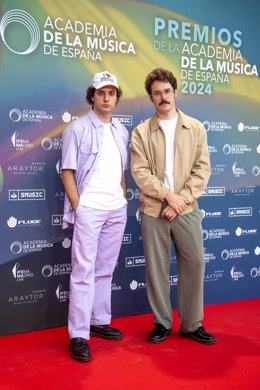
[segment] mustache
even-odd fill
[[[169,104],[171,103],[165,100],[162,100],[159,105],[165,104]]]

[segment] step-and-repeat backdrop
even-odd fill
[[[259,297],[260,273],[259,207],[260,161],[260,85],[259,24],[260,2],[235,0],[212,2],[204,0],[161,1],[87,0],[76,1],[64,0],[5,0],[0,2],[0,111],[0,290],[0,305],[1,311],[0,334],[5,334],[47,328],[66,324],[69,295],[70,259],[72,231],[61,229],[64,195],[61,176],[62,131],[71,122],[89,110],[85,97],[85,91],[95,73],[106,69],[116,74],[124,93],[115,114],[131,133],[134,126],[153,114],[153,108],[144,90],[144,78],[153,68],[160,67],[171,69],[178,79],[178,107],[188,114],[201,120],[207,130],[212,172],[208,185],[199,203],[204,214],[203,231],[206,263],[205,284],[205,304],[216,303]],[[112,286],[113,317],[134,315],[150,311],[146,295],[145,267],[140,230],[139,208],[139,190],[128,173],[128,221]],[[177,286],[176,257],[173,250],[170,280],[173,306],[175,309]]]

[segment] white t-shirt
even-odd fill
[[[176,127],[178,118],[178,114],[174,118],[165,120],[159,119],[159,123],[164,133],[165,137],[166,147],[165,164],[165,168],[164,183],[170,190],[174,192],[174,142]]]
[[[100,157],[95,171],[89,183],[80,198],[80,205],[101,210],[115,210],[123,207],[126,202],[121,184],[121,177],[122,173],[120,153],[109,124],[104,124],[104,133]]]

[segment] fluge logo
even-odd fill
[[[38,47],[40,40],[40,30],[38,25],[35,20],[30,14],[23,10],[15,9],[9,11],[3,15],[0,24],[0,34],[4,43],[8,49],[14,53],[21,55],[26,55],[32,53]],[[29,46],[23,50],[19,50],[15,47],[14,42],[9,42],[9,41],[5,34],[7,26],[11,24],[17,25],[17,23],[23,25],[27,30],[29,32],[30,38]],[[21,40],[20,33],[18,39],[15,40],[16,42]]]

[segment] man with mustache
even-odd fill
[[[158,68],[149,73],[145,81],[145,88],[155,108],[155,114],[135,128],[132,133],[131,152],[131,170],[133,178],[141,190],[140,194],[141,208],[141,227],[146,267],[147,292],[150,305],[154,315],[154,328],[147,338],[150,343],[159,343],[165,340],[167,336],[171,334],[172,322],[172,308],[171,304],[169,278],[172,244],[174,244],[177,259],[178,275],[178,311],[180,319],[180,326],[179,335],[206,344],[214,344],[216,340],[214,336],[206,332],[201,322],[203,318],[203,292],[205,264],[201,220],[202,213],[198,206],[197,200],[203,192],[207,184],[210,174],[210,165],[207,141],[206,130],[199,121],[186,115],[176,108],[175,102],[177,95],[177,80],[169,70]]]

